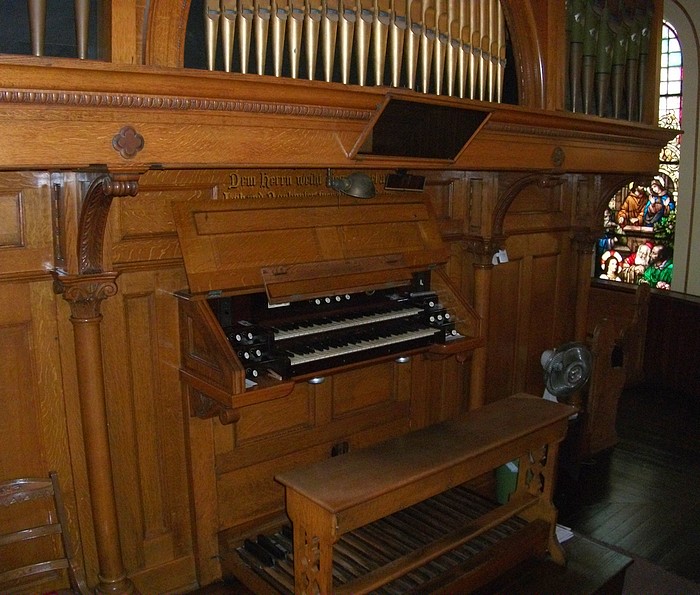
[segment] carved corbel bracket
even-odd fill
[[[190,388],[189,393],[190,416],[202,419],[208,419],[218,416],[222,425],[226,425],[237,422],[240,418],[240,411],[224,405],[220,402],[205,395],[199,391]]]
[[[139,188],[138,183],[142,171],[119,171],[105,174],[98,177],[90,184],[83,200],[80,216],[78,232],[78,258],[79,274],[88,274],[103,273],[103,250],[104,234],[111,204],[113,197],[136,196]]]

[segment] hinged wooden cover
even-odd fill
[[[248,291],[265,288],[272,304],[343,291],[358,291],[392,285],[408,280],[414,271],[423,270],[447,260],[449,252],[442,240],[433,214],[426,198],[421,195],[385,194],[370,200],[351,199],[344,197],[313,197],[274,199],[201,200],[172,203],[191,293],[198,294],[214,291]]]

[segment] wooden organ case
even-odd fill
[[[397,591],[479,587],[528,555],[549,552],[561,563],[564,557],[553,535],[552,485],[558,444],[563,438],[571,408],[528,397],[484,407],[482,416],[467,416],[464,421],[417,431],[429,423],[421,408],[434,402],[437,386],[422,386],[417,379],[433,361],[449,359],[458,370],[471,360],[469,353],[483,345],[479,317],[441,270],[449,255],[430,205],[419,193],[382,191],[371,199],[350,198],[326,188],[294,186],[290,198],[199,200],[172,203],[190,290],[180,294],[181,377],[192,418],[219,417],[213,444],[190,437],[190,449],[214,447],[214,474],[204,479],[194,467],[199,457],[191,457],[193,496],[197,510],[211,509],[217,515],[210,527],[197,520],[197,531],[218,531],[221,568],[247,582],[256,592],[268,589],[291,593],[370,592],[386,581]],[[329,569],[329,559],[319,562],[327,577],[309,584],[290,570],[266,573],[265,569],[315,565],[304,557],[303,532],[292,531],[283,514],[284,507],[300,527],[309,523],[293,503],[298,487],[311,500],[300,509],[306,511],[332,494],[354,494],[348,512],[336,513],[358,530],[379,533],[374,541],[349,544],[350,534],[336,545],[356,563],[352,570]],[[503,512],[463,487],[451,489],[514,459],[535,467],[522,474],[522,494]],[[369,571],[393,544],[407,549],[382,580]],[[323,469],[310,472],[318,484],[310,488],[297,482],[298,468],[334,456]],[[470,528],[450,548],[448,535],[461,523]],[[218,507],[197,502],[213,489],[218,496]],[[424,523],[445,524],[438,539]],[[302,174],[290,172],[283,182],[305,179]],[[378,522],[404,524],[392,532]],[[468,563],[445,565],[453,557],[468,559]],[[366,449],[384,440],[375,457]],[[286,497],[272,478],[272,473],[286,486]],[[534,522],[531,526],[518,516],[522,511]],[[426,534],[436,540],[434,547],[425,545]],[[397,519],[405,508],[412,520]],[[387,504],[373,504],[378,492]],[[390,445],[408,432],[406,440]]]
[[[284,502],[281,486],[272,482],[272,473],[368,444],[426,425],[432,414],[423,410],[429,388],[417,381],[434,362],[446,362],[456,391],[462,391],[468,375],[471,351],[483,344],[478,316],[441,269],[450,254],[441,238],[432,208],[421,194],[381,191],[371,200],[351,198],[324,187],[306,186],[295,188],[304,198],[185,201],[172,205],[189,280],[189,293],[180,293],[181,376],[192,416],[205,417],[218,416],[215,463],[215,490],[221,502],[215,527],[200,530],[221,530],[222,556],[237,555],[229,544],[244,536],[282,511]],[[296,366],[284,355],[298,344],[316,351]],[[200,474],[194,472],[193,498],[210,491],[196,484]]]
[[[239,0],[75,3],[99,8],[100,36],[74,58],[0,54],[0,213],[0,314],[3,433],[22,437],[28,448],[4,451],[0,478],[59,471],[74,539],[89,585],[103,592],[181,592],[236,572],[266,588],[244,565],[237,549],[266,529],[279,529],[285,502],[283,480],[297,469],[337,460],[451,420],[518,392],[536,393],[541,379],[539,352],[566,338],[585,338],[591,250],[608,194],[636,175],[655,172],[659,150],[671,135],[653,125],[655,91],[644,97],[643,121],[612,119],[565,111],[565,3],[539,0],[476,0],[457,4],[414,0],[399,3],[253,2]],[[383,297],[382,313],[407,306],[414,318],[429,318],[433,294],[450,321],[407,343],[371,344],[362,356],[309,357],[297,368],[297,349],[274,333],[307,319],[367,317]],[[375,126],[391,102],[431,105],[448,110],[447,127],[415,126],[426,111],[384,136],[395,142],[384,147]],[[212,18],[199,54],[214,58],[225,48],[223,72],[200,70],[186,61],[187,22]],[[371,201],[342,196],[324,184],[329,166],[337,177],[359,170],[371,176],[379,192]],[[521,486],[521,503],[530,502],[546,525],[512,551],[541,551],[551,543],[552,509]],[[514,55],[518,105],[502,105],[506,24]],[[427,179],[425,193],[384,191],[385,177],[404,169]],[[245,356],[260,345],[231,342],[241,320],[274,348],[250,367]],[[455,121],[466,122],[465,137],[440,148]],[[565,308],[576,315],[540,325],[541,312]],[[307,52],[316,41],[300,23],[320,30],[318,69]],[[387,68],[373,40],[375,33],[386,38]],[[511,261],[495,268],[491,256],[506,247]],[[470,469],[500,464],[506,448]],[[657,8],[650,30],[658,37],[662,15]],[[287,68],[289,52],[302,57],[299,67]],[[554,431],[545,438],[553,451],[560,434]],[[272,50],[264,66],[268,32]],[[235,43],[230,25],[236,9]],[[653,51],[645,64],[656,69]],[[37,14],[43,2],[30,0]]]

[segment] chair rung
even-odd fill
[[[3,566],[0,575],[0,593],[17,592],[19,588],[24,592],[45,592],[68,582],[74,591],[86,595],[91,592],[87,587],[82,566],[74,557],[74,551],[68,530],[68,518],[57,473],[51,470],[46,478],[26,477],[0,481],[0,507],[4,509],[20,504],[22,513],[17,518],[27,520],[27,526],[21,528],[16,524],[12,526],[13,531],[0,535],[0,546],[18,553]],[[37,524],[37,518],[44,514],[45,524]],[[41,553],[48,555],[49,560],[38,560]],[[13,561],[16,567],[10,567]],[[37,588],[40,584],[46,588]],[[27,546],[21,546],[25,541]]]
[[[57,570],[68,569],[69,565],[67,559],[58,559],[56,560],[46,561],[24,566],[0,573],[0,582],[7,583],[31,576]]]
[[[0,536],[0,546],[27,540],[61,533],[62,531],[61,527],[57,523],[52,525],[46,525],[22,530]]]

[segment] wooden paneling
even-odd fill
[[[605,319],[614,326],[618,339],[618,344],[621,349],[622,362],[618,365],[624,365],[624,384],[629,387],[638,384],[644,380],[644,364],[649,302],[649,285],[634,286],[611,281],[595,280],[591,288],[588,306],[588,334],[592,335],[597,325]]]
[[[51,226],[52,216],[48,173],[1,173],[0,178],[0,219],[2,223],[0,234],[0,278],[14,276],[43,276],[47,267],[53,263],[52,230]]]
[[[229,529],[246,522],[270,516],[281,509],[281,493],[278,486],[272,483],[272,470],[289,469],[290,461],[303,460],[309,462],[330,457],[332,444],[346,441],[349,447],[354,445],[354,435],[364,431],[368,436],[374,433],[380,437],[386,435],[381,426],[393,427],[402,417],[406,426],[410,424],[410,365],[390,362],[337,374],[318,384],[299,383],[289,396],[240,408],[240,421],[215,432],[215,444],[218,473],[220,528]],[[254,485],[259,497],[251,498],[241,486]],[[224,434],[233,435],[233,441],[222,438]],[[229,494],[223,499],[221,493]]]
[[[123,532],[122,549],[126,566],[133,572],[153,567],[174,565],[169,588],[194,582],[194,564],[191,547],[190,505],[188,500],[182,401],[178,372],[179,352],[177,305],[173,293],[185,284],[182,269],[162,270],[124,273],[119,279],[119,294],[104,306],[105,323],[111,330],[105,338],[104,351],[110,438],[112,451],[120,453],[113,461],[119,520]],[[188,558],[190,563],[182,564],[181,558]]]
[[[523,305],[524,294],[521,294],[524,274],[524,261],[511,256],[508,263],[497,266],[493,273],[491,310],[489,314],[488,363],[486,373],[486,400],[490,402],[502,398],[512,393],[512,388],[515,384],[515,374],[518,358],[518,348],[523,330],[519,322]]]
[[[115,266],[125,266],[131,263],[150,261],[160,261],[167,262],[174,259],[181,260],[181,255],[171,206],[172,202],[210,198],[216,198],[218,185],[226,183],[227,176],[225,172],[174,172],[150,171],[141,178],[138,196],[114,202],[113,209],[116,213],[111,219],[110,233],[112,241],[112,256]]]
[[[14,308],[2,309],[0,321],[0,379],[2,379],[2,406],[3,414],[0,421],[0,430],[5,437],[13,437],[20,443],[26,443],[26,447],[19,449],[2,448],[2,460],[3,479],[36,475],[42,475],[47,463],[45,449],[49,445],[31,439],[42,429],[41,395],[37,383],[37,349],[36,338],[32,332],[29,285],[0,287],[0,299],[3,304],[15,304]]]
[[[287,433],[313,426],[315,422],[314,405],[310,395],[305,391],[295,391],[286,398],[267,401],[246,409],[240,420],[235,424],[236,446],[244,446],[252,441],[283,432]]]
[[[519,390],[540,394],[544,388],[540,358],[543,351],[573,338],[575,303],[574,283],[575,277],[575,261],[569,231],[572,204],[575,200],[567,183],[559,183],[549,187],[527,185],[513,200],[502,225],[507,235],[505,246],[510,261],[494,266],[489,321],[487,380],[487,401],[497,400]]]
[[[82,202],[87,183],[103,170],[140,172],[138,195],[113,198],[104,245],[104,270],[119,272],[117,295],[103,302],[101,329],[108,427],[119,534],[125,569],[143,593],[181,591],[198,581],[209,582],[219,577],[217,532],[281,510],[281,490],[270,479],[277,470],[329,456],[332,446],[347,441],[351,449],[456,415],[469,403],[471,354],[417,356],[408,364],[389,363],[340,374],[315,387],[304,384],[264,402],[243,404],[239,426],[190,417],[189,402],[195,390],[181,387],[177,291],[188,287],[171,203],[201,200],[237,202],[270,197],[298,202],[281,188],[262,187],[259,167],[284,176],[291,169],[321,185],[326,167],[368,167],[376,177],[400,167],[431,172],[426,190],[437,213],[440,231],[451,244],[444,272],[470,301],[484,289],[475,287],[474,266],[484,266],[482,251],[503,240],[512,260],[493,269],[489,297],[480,307],[488,313],[487,387],[489,401],[523,389],[538,393],[539,352],[570,336],[576,270],[571,253],[572,204],[582,202],[566,185],[521,187],[499,229],[493,217],[514,176],[497,172],[547,171],[564,177],[571,172],[653,173],[669,131],[560,112],[563,26],[560,4],[504,0],[520,72],[521,106],[493,105],[493,117],[455,163],[415,161],[355,162],[346,152],[365,131],[388,89],[182,70],[188,0],[110,1],[101,17],[103,61],[0,56],[0,137],[0,248],[0,431],[25,445],[0,451],[0,478],[59,470],[71,519],[71,530],[93,588],[100,572],[86,462],[75,349],[70,305],[54,294],[48,270],[59,267],[76,272],[80,240],[101,248],[103,237],[79,237]],[[143,149],[128,157],[114,148],[114,138],[127,123],[144,139]],[[583,215],[574,222],[580,229],[592,224]]]
[[[398,400],[406,400],[410,397],[410,393],[398,393],[394,391],[395,381],[395,374],[401,372],[401,366],[390,363],[377,365],[370,375],[361,370],[347,372],[340,378],[334,378],[334,382],[337,386],[334,391],[333,397],[332,414],[333,418],[337,419],[381,405],[387,400],[387,395],[391,395]]]
[[[71,454],[68,444],[65,403],[62,397],[62,372],[58,349],[58,331],[56,323],[55,299],[50,282],[46,281],[0,283],[0,384],[3,388],[0,392],[0,435],[4,436],[0,453],[0,480],[32,476],[48,478],[48,470],[57,470],[64,493],[69,522],[68,530],[80,558],[82,551],[77,516],[76,496],[71,471],[71,455],[80,457],[80,450]],[[7,516],[9,510],[0,510],[0,523],[12,522]]]
[[[644,379],[652,386],[662,389],[669,389],[679,394],[691,397],[700,394],[700,369],[696,364],[700,359],[700,299],[659,290],[652,290],[649,303],[644,364]]]

